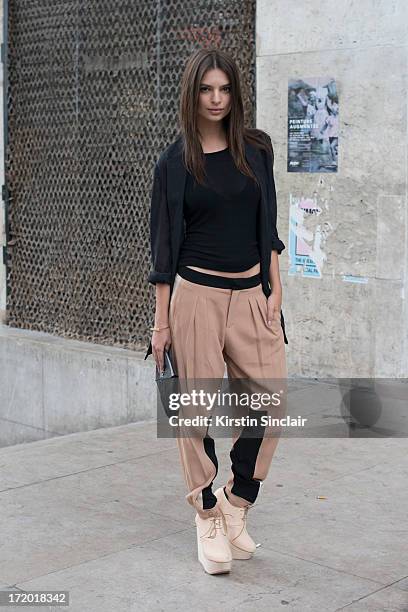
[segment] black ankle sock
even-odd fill
[[[227,500],[229,500],[228,496],[226,492],[226,488],[224,485],[223,490],[224,494]]]

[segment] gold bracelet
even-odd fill
[[[168,324],[167,326],[159,327],[152,327],[151,326],[150,331],[160,331],[162,330],[170,327]]]

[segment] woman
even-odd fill
[[[229,379],[287,379],[284,343],[287,343],[281,309],[282,295],[278,258],[285,246],[278,236],[276,228],[276,198],[273,174],[273,151],[269,136],[260,130],[245,128],[239,74],[236,65],[229,55],[217,49],[201,49],[193,54],[187,62],[181,84],[180,117],[181,135],[160,154],[155,167],[151,209],[151,246],[153,265],[148,280],[156,286],[155,324],[147,356],[152,352],[158,369],[163,372],[165,350],[170,350],[179,378],[223,380],[225,365]],[[178,437],[177,442],[188,491],[187,500],[196,510],[198,558],[208,573],[229,572],[232,558],[250,559],[256,547],[246,528],[247,511],[254,503],[268,471],[277,442],[277,438],[233,436],[231,475],[226,485],[213,492],[212,484],[218,470],[214,441],[206,431],[202,437]]]

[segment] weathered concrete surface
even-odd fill
[[[406,528],[408,459],[405,440],[280,439],[269,476],[254,507],[249,512],[249,530],[261,545],[251,561],[235,561],[230,575],[214,577],[205,574],[196,557],[194,512],[184,499],[186,492],[174,439],[156,439],[156,425],[152,422],[91,431],[0,449],[0,585],[23,589],[69,589],[72,611],[81,612],[188,610],[210,611],[221,605],[224,610],[325,610],[398,611],[408,610],[408,549],[406,545]],[[221,486],[229,474],[229,440],[216,439],[220,468],[214,486]]]
[[[144,362],[142,353],[61,338],[45,333],[13,328],[0,324],[0,446],[41,439],[76,432],[140,421],[153,418],[156,410],[155,366],[152,357]]]
[[[278,201],[278,231],[287,248],[280,257],[284,310],[289,343],[288,358],[290,370],[306,376],[408,376],[408,278],[407,183],[408,3],[404,0],[364,0],[360,2],[329,0],[324,3],[257,0],[257,124],[271,135],[275,152],[275,173]],[[336,80],[339,96],[339,156],[337,173],[287,173],[287,120],[288,78],[331,77]],[[323,203],[323,213],[312,221],[331,231],[323,248],[326,256],[320,280],[289,275],[289,195],[315,197]],[[343,275],[367,278],[366,284],[345,282]]]

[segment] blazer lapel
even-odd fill
[[[183,210],[184,192],[187,173],[180,155],[169,158],[167,165],[167,198],[170,216],[175,215],[181,210]]]
[[[261,151],[247,142],[245,142],[245,153],[247,161],[258,180],[260,185],[261,191],[261,203],[264,216],[266,211],[267,205],[267,191],[265,181],[265,171],[263,163],[263,159]],[[264,218],[265,221],[265,215]]]
[[[247,142],[245,142],[245,155],[248,162],[260,182],[260,183],[264,184],[264,179],[263,164],[262,155],[259,149],[251,145]]]
[[[264,269],[262,262],[265,262],[269,260],[268,249],[268,242],[267,238],[268,234],[267,229],[269,225],[268,196],[262,152],[257,148],[245,142],[245,151],[247,161],[259,182],[261,193],[261,199],[260,203],[261,209],[259,235],[259,246],[261,258],[261,275],[264,288],[267,287],[268,281],[269,269]]]

